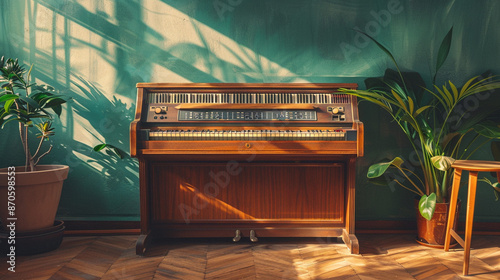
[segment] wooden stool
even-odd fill
[[[463,275],[468,275],[470,255],[470,248],[472,232],[474,211],[478,172],[496,172],[497,177],[500,181],[500,162],[471,160],[457,160],[451,165],[455,169],[450,201],[449,216],[446,231],[444,250],[448,252],[451,239],[450,235],[454,237],[457,242],[464,248],[464,254]],[[455,216],[461,176],[463,170],[469,171],[469,182],[465,234],[465,242],[452,228],[456,217]]]

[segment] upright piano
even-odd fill
[[[258,238],[275,237],[341,237],[352,253],[359,253],[359,245],[355,233],[355,161],[363,155],[363,125],[358,119],[358,108],[356,97],[337,92],[339,88],[355,89],[357,84],[315,83],[138,83],[137,88],[136,114],[130,128],[130,153],[139,160],[141,234],[136,244],[136,253],[143,256],[153,238],[226,237],[237,241],[244,237],[256,242]]]

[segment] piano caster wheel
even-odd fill
[[[257,238],[254,230],[251,230],[250,233],[250,241],[253,242],[258,242],[258,238]]]
[[[235,234],[236,234],[234,238],[233,237],[233,242],[237,242],[240,241],[241,237],[241,233],[240,230],[236,230]]]

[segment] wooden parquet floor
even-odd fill
[[[5,256],[2,256],[0,264],[0,279],[7,279],[463,279],[500,279],[500,236],[473,236],[469,277],[462,276],[463,249],[457,247],[449,252],[443,250],[424,247],[417,244],[411,235],[359,235],[361,255],[350,255],[345,245],[335,239],[269,239],[261,238],[258,243],[252,243],[247,239],[243,239],[238,243],[233,243],[229,240],[214,239],[208,240],[193,239],[172,240],[160,243],[150,250],[146,257],[135,256],[135,243],[137,236],[121,236],[65,237],[59,249],[39,255],[18,257],[16,261],[16,272],[8,272]]]

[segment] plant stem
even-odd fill
[[[30,164],[29,157],[29,147],[27,141],[27,127],[21,122],[19,122],[19,132],[20,138],[25,155],[25,172],[29,171],[28,170],[28,165]],[[16,106],[16,108],[18,111],[20,107],[17,101],[17,100],[13,102]],[[14,94],[13,87],[10,87],[10,91]]]
[[[26,148],[26,157],[28,161],[30,167],[30,171],[35,171],[35,165],[33,159],[33,158],[31,155],[28,143],[29,143],[28,134],[28,126],[25,126],[24,124],[25,134],[24,134],[26,141],[25,140]]]
[[[36,157],[39,152],[43,142],[46,137],[43,134],[41,138],[41,139],[37,148],[37,149],[33,155],[33,158],[37,158]]]
[[[442,193],[443,201],[444,199],[447,195],[446,190],[447,192],[448,178],[448,171],[450,170],[446,170],[445,172],[444,170],[444,173],[442,185]],[[445,202],[444,200],[443,202]]]
[[[26,131],[25,135],[26,143],[26,155],[29,162],[30,168],[31,171],[35,171],[36,162],[35,164],[34,159],[30,152],[28,142],[29,144],[28,126],[25,126]],[[28,99],[29,98],[30,92],[30,88],[29,83],[30,85],[31,72],[33,68],[33,64],[32,64],[28,72],[27,77],[27,82],[23,79],[19,79],[22,83],[25,91],[25,95]],[[27,103],[26,106],[26,110],[29,114],[30,108],[29,103]]]
[[[44,153],[38,157],[38,158],[34,164],[36,166],[42,157],[43,157],[49,153],[50,153],[51,149],[52,151],[53,146],[51,144],[49,148],[45,153]]]
[[[418,195],[422,196],[425,194],[421,193],[420,193],[414,190],[407,187],[401,183],[396,179],[394,181],[404,188]]]
[[[29,163],[27,155],[26,157],[27,151],[26,149],[27,147],[24,136],[25,129],[24,131],[24,126],[20,121],[19,126],[19,133],[22,144],[23,149],[25,154],[25,172],[29,171],[28,170],[28,165]]]
[[[398,169],[403,175],[414,187],[414,188],[418,190],[421,195],[423,195],[423,193],[421,189],[412,181],[409,177],[402,169],[398,167]]]
[[[413,175],[418,179],[422,186],[424,186],[425,185],[419,176],[410,170],[406,168],[400,168],[403,170],[408,172]]]

